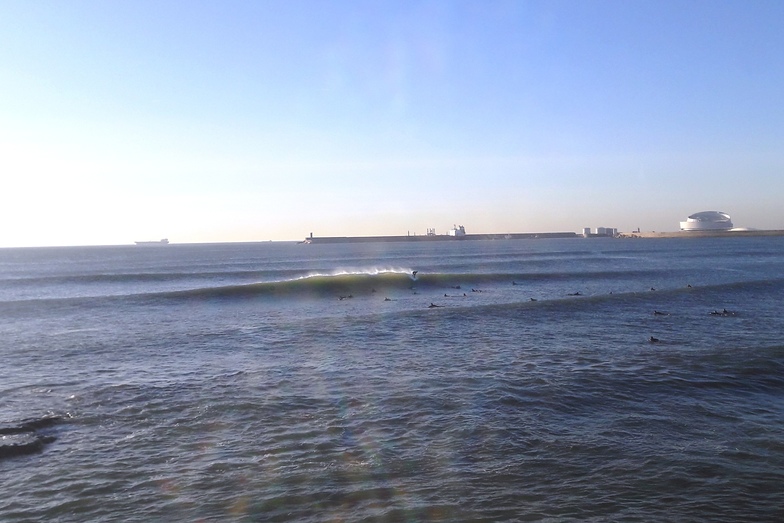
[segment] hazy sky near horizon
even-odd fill
[[[704,210],[728,211],[737,226],[784,230],[784,2],[747,0],[465,1],[18,1],[0,0],[0,178],[2,190],[0,246],[115,244],[167,237],[173,242],[292,240],[307,236],[424,234],[430,226],[443,234],[454,224],[464,224],[468,233],[570,231],[599,226],[660,231],[676,230],[688,214]]]

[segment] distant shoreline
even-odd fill
[[[548,233],[508,233],[486,234],[468,234],[461,236],[439,235],[376,236],[309,237],[298,243],[318,244],[363,243],[379,242],[384,243],[407,242],[460,241],[485,240],[507,240],[561,238],[585,238],[580,234],[568,232],[550,232]],[[735,231],[681,231],[659,232],[652,231],[642,232],[628,232],[620,233],[613,238],[620,239],[681,238],[687,239],[704,238],[726,238],[749,237],[784,236],[784,230],[739,230]],[[611,236],[597,235],[591,235],[590,238],[608,238]]]
[[[715,238],[721,237],[725,238],[736,237],[753,237],[776,236],[784,236],[784,230],[738,230],[736,231],[682,231],[660,232],[651,231],[647,232],[630,232],[620,233],[618,237],[621,239],[630,239],[641,238],[645,239],[654,238]]]

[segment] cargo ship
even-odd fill
[[[136,241],[135,243],[136,245],[145,246],[150,246],[167,245],[169,244],[169,240],[165,238],[157,241]]]

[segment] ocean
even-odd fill
[[[313,245],[286,243],[0,249],[0,521],[116,522],[531,521],[717,522],[782,521],[784,507],[784,237],[678,239],[557,239]]]

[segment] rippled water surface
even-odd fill
[[[671,240],[534,240],[342,245],[245,244],[0,250],[0,430],[50,420],[26,434],[0,435],[0,448],[8,448],[22,438],[47,438],[36,452],[0,459],[0,521],[780,521],[784,497],[784,327],[780,307],[784,289],[784,240],[777,238]]]

